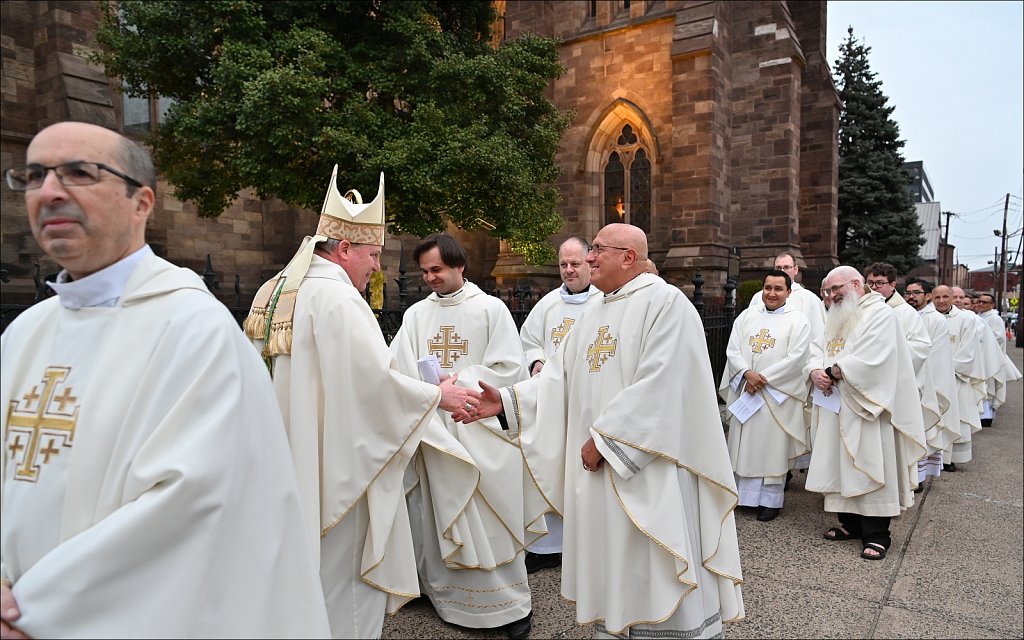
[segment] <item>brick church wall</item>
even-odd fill
[[[658,2],[597,2],[597,15],[589,15],[590,2],[505,2],[504,31],[509,39],[527,31],[562,38],[561,60],[567,72],[553,83],[552,99],[560,110],[574,110],[577,116],[564,137],[556,160],[564,172],[559,183],[564,229],[552,244],[572,233],[592,237],[602,225],[602,171],[608,155],[600,150],[609,117],[632,110],[649,130],[657,154],[652,160],[652,225],[648,243],[665,279],[686,287],[698,267],[711,288],[724,284],[733,247],[741,254],[739,277],[759,277],[780,250],[792,251],[811,276],[835,263],[838,101],[825,58],[825,2],[788,3],[775,0],[728,2],[681,0]]]

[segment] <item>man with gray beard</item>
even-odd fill
[[[811,359],[805,369],[814,388],[811,432],[813,454],[805,488],[824,494],[824,510],[837,513],[839,524],[823,534],[826,539],[837,541],[858,538],[862,541],[862,559],[882,560],[891,544],[889,520],[913,504],[913,490],[917,485],[917,461],[926,454],[926,441],[911,355],[905,341],[892,339],[901,332],[896,315],[879,294],[865,290],[863,276],[851,266],[839,266],[829,273],[823,285],[831,300],[823,335],[812,347]]]

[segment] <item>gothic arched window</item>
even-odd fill
[[[651,163],[649,159],[648,152],[639,140],[631,125],[625,124],[614,144],[604,170],[604,224],[623,222],[634,225],[649,233],[651,229]]]

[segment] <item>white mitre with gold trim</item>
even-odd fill
[[[249,338],[265,340],[263,356],[269,367],[271,357],[291,353],[292,321],[299,287],[308,270],[317,244],[328,239],[347,240],[354,244],[367,244],[383,246],[385,237],[384,174],[380,174],[379,190],[374,200],[364,204],[358,191],[350,189],[343,198],[337,187],[338,165],[335,165],[324,201],[315,236],[305,237],[295,255],[284,269],[260,288],[255,297],[249,314],[241,326]]]
[[[381,172],[378,194],[372,202],[364,204],[358,191],[350,190],[343,198],[338,190],[336,180],[338,165],[335,166],[322,208],[316,235],[339,240],[345,239],[356,244],[369,244],[383,246],[385,235],[384,174]],[[348,196],[355,197],[353,202]]]

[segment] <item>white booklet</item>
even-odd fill
[[[728,407],[729,411],[743,424],[762,407],[766,404],[764,397],[760,394],[751,394],[743,392],[736,401]]]
[[[435,385],[439,385],[441,380],[441,373],[437,357],[432,353],[417,361],[418,369],[422,380]]]
[[[838,414],[841,407],[840,393],[837,386],[833,385],[830,389],[830,394],[826,395],[819,389],[815,386],[812,392],[812,403],[834,413]]]

